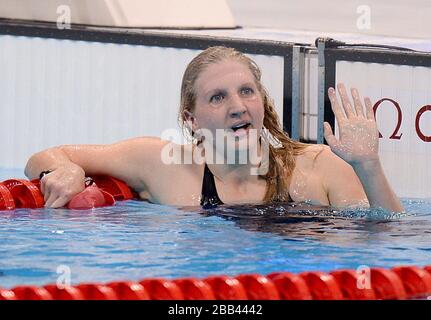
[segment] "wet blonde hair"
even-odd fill
[[[261,71],[254,61],[242,53],[235,49],[221,46],[216,46],[208,48],[195,57],[188,65],[183,76],[181,88],[181,98],[179,114],[179,123],[186,135],[193,136],[191,129],[186,123],[186,119],[184,114],[186,110],[193,113],[195,107],[196,99],[195,83],[200,74],[210,65],[215,64],[228,59],[234,59],[246,65],[249,69],[254,77],[255,82],[262,96],[264,105],[264,128],[262,136],[269,144],[269,166],[266,174],[259,177],[266,179],[267,185],[266,193],[263,200],[265,203],[275,201],[289,201],[289,195],[288,191],[289,185],[289,177],[291,176],[295,166],[295,156],[301,153],[308,145],[292,140],[283,130],[280,124],[279,118],[275,110],[273,102],[261,82]]]

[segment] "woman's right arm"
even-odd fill
[[[27,163],[24,174],[30,179],[37,179],[42,171],[52,170],[52,172],[41,179],[41,190],[44,195],[45,207],[61,207],[68,203],[73,196],[85,189],[84,180],[85,176],[100,174],[101,175],[109,175],[122,180],[137,191],[142,191],[145,187],[144,183],[146,176],[154,174],[160,166],[160,152],[167,141],[163,141],[158,138],[143,137],[131,139],[108,145],[67,145],[51,148],[34,154]]]

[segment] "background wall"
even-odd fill
[[[317,31],[321,33],[332,32],[359,33],[373,35],[383,35],[399,37],[407,37],[431,39],[431,29],[428,24],[431,16],[431,1],[427,0],[334,0],[325,1],[309,0],[227,0],[230,6],[237,24],[242,26],[253,27]],[[358,19],[362,14],[356,11],[362,6],[369,6],[371,22],[369,29],[359,29],[357,25]]]
[[[64,144],[93,144],[110,143],[137,136],[160,136],[165,129],[176,129],[179,133],[171,139],[181,143],[182,134],[177,121],[180,98],[180,89],[182,76],[188,62],[201,51],[194,50],[62,40],[7,36],[0,36],[0,105],[1,123],[0,128],[1,146],[0,168],[23,168],[29,156],[38,151],[52,146]],[[283,98],[283,80],[284,61],[282,56],[250,55],[261,67],[263,74],[263,83],[268,89],[276,104],[278,113],[282,118]]]
[[[66,16],[70,17],[71,23],[76,24],[129,27],[196,28],[231,28],[236,26],[231,11],[225,0],[148,0],[0,0],[0,17],[3,18],[58,22],[58,16],[62,22]]]

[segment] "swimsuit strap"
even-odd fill
[[[204,175],[203,179],[201,199],[200,204],[204,209],[208,209],[216,207],[216,206],[224,204],[219,197],[217,191],[215,183],[214,176],[208,167],[206,163],[205,164]],[[288,203],[292,203],[294,202],[289,193],[288,196]]]
[[[293,203],[294,201],[291,197],[289,192],[288,197],[288,203]]]
[[[205,209],[207,209],[215,207],[218,205],[222,205],[223,203],[220,199],[217,193],[214,177],[212,173],[209,169],[206,163],[205,164],[204,175],[203,179],[201,199],[201,206]]]

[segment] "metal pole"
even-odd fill
[[[317,122],[318,120],[317,127],[317,143],[320,144],[324,143],[323,127],[324,119],[325,95],[325,58],[324,54],[325,50],[325,39],[318,39],[317,43],[318,55],[318,117]]]

